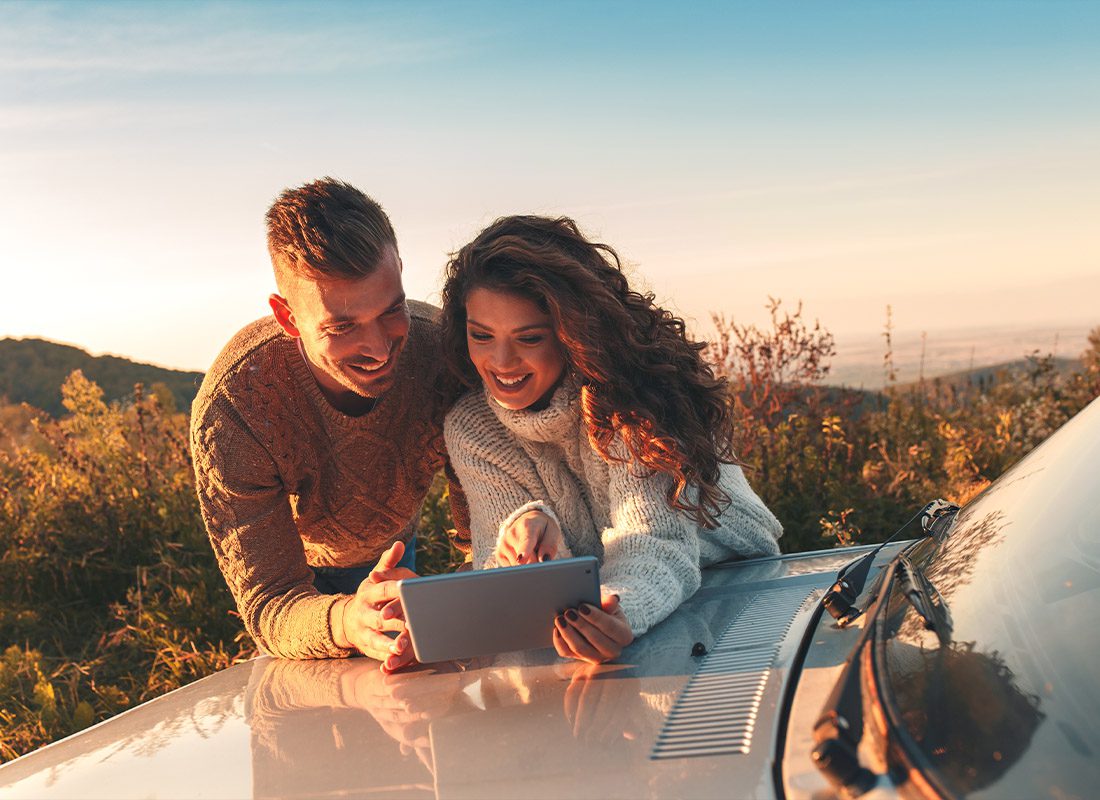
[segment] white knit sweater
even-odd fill
[[[603,588],[618,594],[634,635],[640,635],[665,618],[700,587],[700,567],[734,556],[749,557],[777,554],[781,525],[752,490],[738,466],[722,465],[720,486],[732,500],[719,517],[720,526],[712,531],[698,526],[684,514],[669,507],[665,496],[671,477],[645,473],[629,464],[604,461],[591,446],[579,412],[579,390],[575,382],[566,381],[555,393],[548,408],[537,412],[508,410],[498,405],[486,391],[472,391],[459,400],[447,415],[444,428],[447,450],[470,506],[474,568],[497,567],[494,554],[500,533],[523,512],[534,507],[554,515],[561,525],[567,549],[557,557],[592,555],[599,559]]]

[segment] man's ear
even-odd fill
[[[294,316],[286,299],[278,294],[274,293],[269,296],[269,304],[277,321],[286,333],[292,337],[296,338],[300,338],[300,333],[294,321]]]

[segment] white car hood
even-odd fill
[[[818,599],[841,567],[866,547],[742,562],[705,570],[703,588],[672,616],[630,647],[618,663],[595,667],[558,659],[551,650],[517,653],[460,664],[428,666],[387,678],[370,659],[293,662],[265,657],[228,669],[0,767],[0,794],[6,797],[220,797],[394,796],[435,798],[494,797],[774,797],[774,764],[785,679]]]

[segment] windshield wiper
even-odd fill
[[[951,640],[952,622],[950,612],[942,596],[916,565],[904,554],[899,557],[895,575],[900,580],[901,593],[921,619],[925,629],[935,633],[943,645],[947,645]]]
[[[870,670],[871,642],[875,625],[868,621],[849,656],[847,662],[814,727],[815,747],[811,755],[816,766],[831,783],[857,796],[871,790],[882,777],[863,766],[857,752],[863,733],[863,701],[862,670]],[[866,610],[874,609],[873,617],[880,617],[889,598],[888,587],[897,579],[904,596],[921,619],[926,629],[935,632],[943,644],[949,642],[952,627],[950,613],[941,595],[903,552],[887,567],[881,586]],[[933,535],[938,520],[959,510],[958,506],[943,500],[936,500],[928,504],[888,539],[873,550],[841,570],[833,587],[823,600],[823,605],[842,626],[864,613],[853,605],[862,591],[875,555],[917,519],[921,518],[923,536]]]
[[[917,518],[921,519],[922,537],[933,534],[933,526],[940,518],[958,511],[959,506],[942,499],[936,499],[926,505],[889,537],[875,548],[857,560],[848,564],[838,572],[835,582],[822,599],[823,606],[841,626],[848,625],[864,612],[854,606],[864,587],[871,567],[875,558],[881,549],[901,535]]]

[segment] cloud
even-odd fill
[[[5,6],[5,24],[0,30],[0,67],[9,81],[29,74],[92,77],[106,73],[173,73],[193,75],[322,73],[449,58],[464,49],[458,36],[412,32],[411,25],[373,5],[365,15],[365,6],[347,6],[347,18],[335,25],[333,20],[313,16],[308,7],[232,4],[225,5],[171,4],[100,6],[39,4]]]

